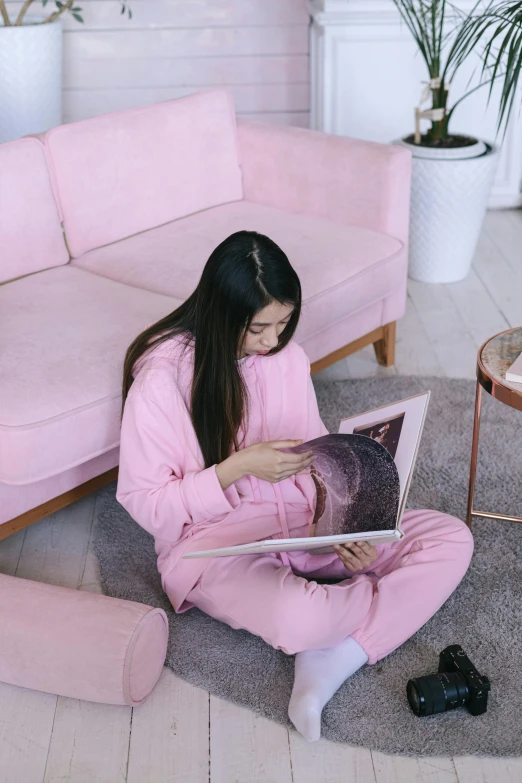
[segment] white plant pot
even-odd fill
[[[37,24],[43,17],[28,16],[20,26],[0,26],[0,142],[7,142],[29,134],[43,132],[62,123],[62,24],[60,19],[44,24]]]
[[[499,148],[492,144],[481,141],[468,147],[445,149],[434,149],[413,144],[400,139],[392,142],[412,150],[413,157],[409,244],[409,276],[414,280],[430,283],[450,283],[464,279],[469,272],[483,221],[499,158]]]

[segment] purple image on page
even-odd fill
[[[296,453],[311,450],[315,458],[310,469],[317,488],[317,497],[314,536],[322,536],[386,530],[392,530],[396,527],[400,498],[400,481],[396,465],[388,450],[378,442],[365,435],[332,433],[282,451]]]

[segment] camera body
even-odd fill
[[[469,659],[459,644],[447,646],[440,654],[438,673],[409,680],[406,688],[408,701],[413,712],[420,717],[431,715],[466,706],[471,715],[480,715],[487,711],[487,699],[490,688],[490,682],[487,677],[479,673]]]
[[[466,706],[471,715],[479,715],[486,712],[488,695],[491,686],[488,678],[484,675],[481,676],[460,645],[457,644],[448,646],[440,653],[438,673],[447,673],[451,672],[460,673],[465,679],[468,689],[468,696],[466,702]]]

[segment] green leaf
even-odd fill
[[[46,4],[47,4],[48,0],[42,0],[42,4],[44,8]]]
[[[128,14],[128,18],[131,19],[132,17],[132,12],[130,8],[129,7]]]
[[[55,3],[57,7],[61,10],[63,7],[63,3],[59,0],[55,0]]]
[[[498,111],[497,135],[504,121],[507,125],[517,95],[522,69],[522,0],[475,0],[470,10],[464,11],[456,6],[452,0],[392,0],[417,44],[431,77],[440,76],[445,82],[452,81],[460,67],[473,56],[478,55],[480,75],[479,85],[460,97],[449,112],[450,117],[456,106],[471,93],[486,85],[488,89],[488,105],[495,85],[500,79],[502,90]],[[452,9],[453,30],[447,33],[443,31],[446,9]],[[442,90],[432,92],[433,101],[443,102]],[[475,75],[474,68],[468,86]]]
[[[76,13],[72,13],[73,17],[78,21],[82,23],[84,22],[83,18],[78,14]]]

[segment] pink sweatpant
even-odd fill
[[[350,635],[367,651],[369,664],[374,664],[398,647],[428,621],[449,597],[466,573],[473,551],[473,539],[470,531],[462,521],[445,514],[428,510],[405,511],[401,524],[405,535],[402,540],[376,546],[380,556],[371,565],[351,575],[336,554],[313,556],[303,552],[289,554],[290,566],[284,565],[277,554],[250,555],[210,559],[204,573],[186,598],[204,612],[236,629],[245,629],[262,638],[276,649],[292,654],[308,649],[333,647]],[[341,578],[338,584],[318,584],[313,578]]]

